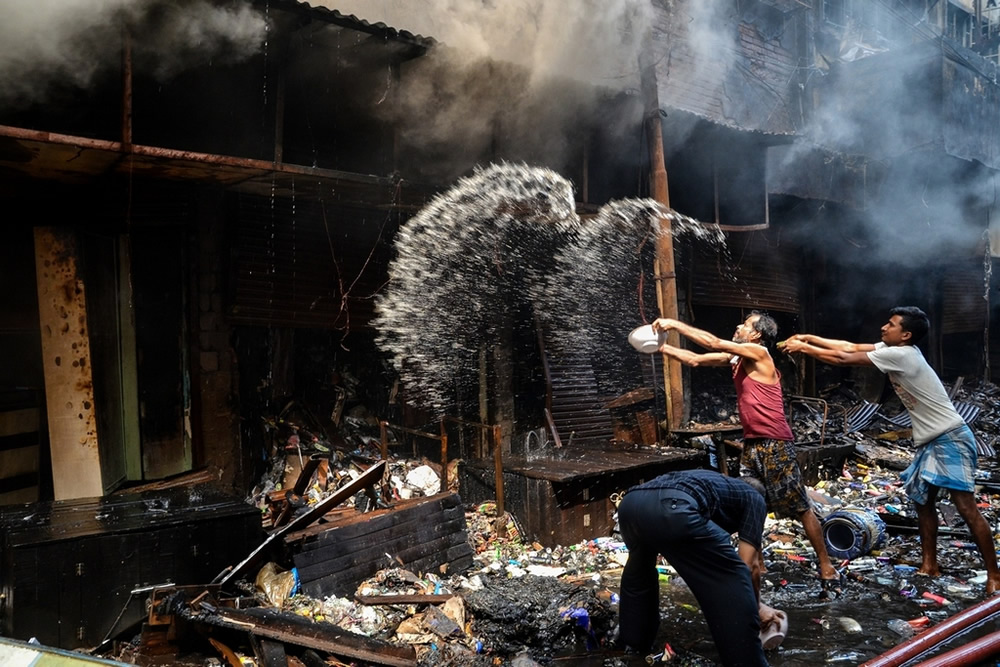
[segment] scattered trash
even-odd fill
[[[335,632],[324,639],[337,647],[349,637],[363,638],[358,659],[390,659],[417,666],[572,664],[566,657],[611,653],[618,619],[618,581],[629,554],[617,533],[566,545],[544,547],[525,534],[513,513],[498,514],[495,501],[462,507],[456,494],[441,493],[441,466],[420,457],[388,459],[380,482],[362,491],[357,482],[381,457],[377,425],[345,415],[335,438],[303,425],[308,419],[291,410],[271,422],[281,464],[275,462],[251,498],[271,530],[296,529],[284,546],[299,549],[326,532],[331,538],[313,545],[292,564],[260,560],[242,574],[257,580],[240,602],[270,613]],[[811,459],[816,481],[806,489],[820,520],[834,565],[843,574],[835,605],[850,604],[851,616],[822,613],[835,608],[821,598],[815,554],[797,520],[768,518],[765,525],[762,600],[782,606],[797,623],[791,636],[781,632],[779,655],[800,656],[803,663],[860,664],[888,647],[947,620],[984,596],[985,572],[971,536],[947,499],[941,498],[939,561],[946,576],[917,576],[920,553],[916,516],[899,483],[898,471],[913,453],[907,440],[876,441],[877,420],[867,429],[846,433],[819,411],[795,411],[795,432],[820,435],[835,448],[850,443],[851,454],[842,459]],[[656,651],[645,657],[648,664],[711,665],[696,652],[713,650],[697,603],[675,571],[662,559],[657,565],[663,620]],[[424,540],[418,526],[427,526],[427,552],[450,523],[465,526],[463,567],[421,565],[388,537],[416,546]],[[976,500],[990,526],[1000,527],[1000,474],[993,459],[981,456]],[[350,548],[337,553],[339,522],[360,534],[380,535],[377,552],[360,559]],[[342,507],[311,528],[294,525],[344,487],[352,490]],[[195,623],[207,623],[217,602],[176,603]],[[714,422],[733,418],[733,405],[715,396],[703,396]],[[1000,408],[983,407],[977,427],[1000,435]],[[349,589],[354,560],[376,566]],[[232,649],[243,665],[264,664],[246,647]],[[260,623],[254,618],[224,612],[225,623]],[[975,402],[975,391],[994,391],[968,383],[961,390]],[[449,463],[447,492],[456,491],[457,476]],[[314,593],[334,581],[338,592]],[[626,664],[608,656],[604,665]]]
[[[915,629],[906,620],[895,618],[889,620],[887,624],[888,628],[903,638],[909,638],[915,634]]]

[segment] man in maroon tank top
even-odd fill
[[[840,577],[830,560],[824,541],[821,527],[806,493],[792,442],[794,437],[785,416],[779,373],[767,348],[777,337],[777,325],[772,317],[755,311],[737,327],[732,340],[726,340],[675,319],[661,318],[653,322],[653,331],[675,330],[686,338],[712,352],[698,353],[664,343],[659,351],[689,366],[732,366],[738,409],[744,433],[743,465],[765,485],[768,508],[778,516],[799,519],[817,556],[823,595],[828,596],[839,588]]]

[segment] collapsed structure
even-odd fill
[[[729,252],[691,238],[658,247],[665,234],[614,255],[547,240],[577,284],[561,283],[541,256],[533,259],[534,290],[564,295],[563,308],[585,282],[619,263],[620,302],[590,304],[621,316],[593,340],[605,344],[668,307],[707,328],[727,327],[739,312],[757,307],[774,313],[784,333],[807,329],[852,339],[873,337],[885,308],[900,302],[921,303],[935,318],[928,356],[943,377],[990,377],[996,367],[993,186],[1000,154],[992,127],[998,108],[996,10],[977,3],[757,1],[748,3],[640,2],[586,34],[588,6],[571,11],[593,52],[615,42],[623,75],[592,80],[464,52],[438,36],[426,37],[324,4],[272,0],[233,8],[222,3],[147,2],[106,15],[107,7],[74,6],[51,18],[68,61],[29,47],[5,58],[0,113],[0,196],[11,213],[0,264],[5,286],[0,373],[0,501],[79,503],[193,473],[238,496],[250,495],[277,455],[275,430],[294,424],[306,453],[351,452],[360,447],[428,456],[461,481],[469,500],[508,497],[525,517],[559,516],[555,524],[528,524],[544,540],[594,536],[607,528],[608,497],[628,480],[675,466],[700,465],[704,452],[685,447],[652,456],[637,449],[681,432],[700,391],[676,369],[636,361],[628,374],[600,349],[558,350],[560,320],[532,311],[532,301],[495,300],[510,307],[460,355],[462,380],[448,384],[444,415],[392,359],[375,319],[405,223],[458,180],[491,163],[551,169],[561,202],[584,226],[613,201],[656,199],[662,210],[721,229]],[[824,380],[810,364],[783,369],[789,394],[814,399]],[[524,259],[501,242],[484,248],[485,269],[501,273]],[[836,378],[870,401],[881,399],[882,381],[859,371]],[[196,13],[210,29],[195,38],[183,30]],[[420,348],[408,348],[403,364],[421,364]],[[730,424],[709,429],[723,448]],[[443,312],[442,331],[466,320]],[[546,21],[506,16],[545,31]],[[125,586],[160,583],[152,573]],[[230,563],[249,545],[233,541]],[[38,36],[44,23],[21,30]]]

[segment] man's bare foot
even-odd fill
[[[939,567],[935,565],[936,566],[923,566],[914,573],[917,575],[933,577],[937,577],[941,576],[941,573]]]
[[[999,591],[1000,591],[1000,573],[995,573],[988,576],[986,583],[986,592],[988,596],[992,595]]]

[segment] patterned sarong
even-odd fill
[[[792,443],[783,440],[756,438],[745,438],[741,464],[744,469],[741,473],[754,477],[765,486],[768,510],[775,513],[776,517],[799,519],[802,513],[810,509],[811,505],[805,490],[795,451]]]
[[[900,474],[906,492],[911,501],[924,506],[927,503],[931,486],[954,490],[970,492],[974,490],[975,473],[978,460],[975,437],[967,425],[962,425],[937,437],[919,448],[910,466]]]

